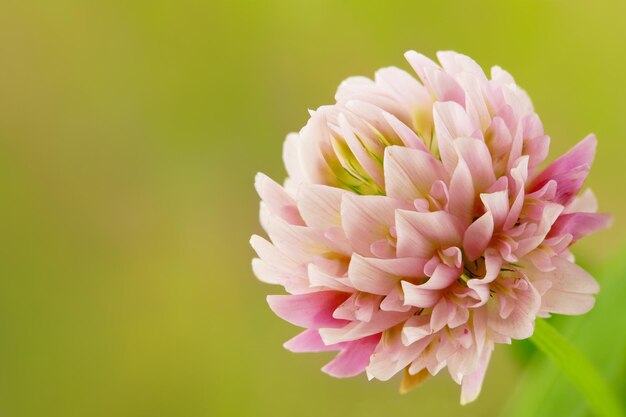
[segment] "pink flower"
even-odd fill
[[[251,242],[259,257],[253,261],[254,272],[261,281],[283,286],[290,295],[269,295],[268,305],[280,318],[306,329],[284,345],[293,352],[340,351],[322,370],[336,377],[350,377],[365,371],[369,379],[387,380],[402,370],[404,391],[446,368],[454,381],[461,385],[461,404],[473,401],[478,395],[494,344],[532,336],[535,318],[556,314],[583,314],[592,308],[599,284],[575,263],[569,248],[577,240],[609,224],[609,216],[595,213],[597,205],[591,190],[576,198],[594,157],[596,139],[592,134],[542,171],[538,167],[548,154],[549,141],[526,93],[499,67],[492,68],[490,80],[471,58],[452,52],[438,52],[439,65],[412,50],[405,55],[421,81],[395,67],[380,69],[373,80],[362,77],[349,78],[338,87],[335,104],[318,108],[300,133],[287,136],[283,158],[289,174],[284,187],[259,173],[255,184],[261,199],[261,222],[271,241],[253,235]]]

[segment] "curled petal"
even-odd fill
[[[494,230],[494,221],[492,212],[488,211],[469,226],[465,233],[463,241],[463,246],[468,257],[472,261],[478,258],[485,250],[491,240]]]
[[[551,164],[536,177],[531,183],[529,187],[531,192],[539,189],[550,180],[555,180],[557,184],[556,202],[565,205],[571,202],[580,189],[583,183],[586,178],[594,158],[597,141],[594,134],[590,134],[569,151]]]

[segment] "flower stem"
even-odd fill
[[[579,351],[549,323],[542,319],[537,319],[534,333],[530,340],[558,366],[584,397],[594,415],[598,417],[625,417],[624,409],[615,393],[585,356]]]

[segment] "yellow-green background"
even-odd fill
[[[486,68],[497,63],[510,71],[531,96],[552,140],[551,158],[556,156],[592,130],[600,137],[597,159],[589,181],[605,210],[616,215],[615,228],[587,239],[576,248],[580,261],[597,273],[604,289],[594,313],[557,322],[608,377],[619,396],[624,397],[625,276],[619,249],[624,240],[626,121],[626,4],[621,1],[376,1],[130,1],[0,1],[0,415],[9,417],[392,416],[586,415],[575,390],[525,342],[496,349],[480,399],[467,407],[458,406],[459,390],[443,373],[415,392],[400,397],[395,383],[367,383],[365,378],[334,380],[318,370],[332,355],[294,355],[280,346],[298,330],[273,316],[265,304],[265,295],[280,291],[256,281],[250,270],[249,234],[259,232],[253,177],[258,170],[282,180],[281,145],[286,133],[300,129],[307,119],[306,110],[331,101],[337,84],[348,75],[371,75],[380,66],[395,65],[408,69],[401,54],[411,48],[432,56],[437,49],[453,49],[470,55]]]

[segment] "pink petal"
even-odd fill
[[[557,195],[555,201],[564,205],[568,204],[573,199],[580,189],[588,173],[594,158],[597,141],[594,134],[590,134],[569,151],[551,164],[536,177],[530,184],[529,189],[531,192],[539,189],[550,180],[556,180],[557,184]]]
[[[341,226],[341,218],[340,211],[342,196],[346,191],[338,188],[314,184],[300,186],[298,194],[298,208],[306,225],[323,230]]]
[[[534,330],[534,324],[537,312],[540,306],[541,298],[537,291],[531,284],[524,280],[520,279],[518,285],[523,283],[523,289],[513,289],[514,299],[508,299],[511,295],[497,292],[497,300],[489,301],[487,304],[489,313],[488,316],[488,327],[499,334],[515,339],[524,339],[530,337]],[[501,313],[502,303],[514,303],[515,309],[503,318]]]
[[[484,215],[479,218],[467,228],[463,240],[463,245],[466,254],[469,260],[472,261],[480,257],[489,244],[493,235],[494,229],[494,220],[491,212],[487,211]]]
[[[325,156],[334,155],[331,143],[328,139],[330,134],[327,123],[327,115],[329,111],[329,106],[326,106],[313,113],[311,117],[299,133],[298,147],[300,156],[299,161],[301,165],[301,169],[304,179],[311,183],[328,183],[333,178],[328,175],[332,171]]]
[[[279,250],[271,243],[265,239],[257,235],[253,235],[250,240],[250,244],[260,258],[264,261],[280,269],[287,271],[293,270],[299,265]]]
[[[518,257],[522,257],[536,248],[542,243],[549,232],[552,226],[562,212],[564,207],[558,204],[546,203],[542,210],[540,221],[536,229],[532,235],[528,237],[518,241],[519,245],[514,254]]]
[[[463,377],[461,391],[461,405],[464,405],[474,401],[480,393],[483,381],[490,359],[493,348],[492,344],[485,346],[480,357],[478,368],[472,373]]]
[[[452,51],[437,51],[437,57],[444,70],[450,74],[455,75],[465,73],[471,74],[482,81],[488,81],[481,67],[471,58],[465,55]]]
[[[431,107],[432,100],[427,90],[412,76],[408,73],[396,67],[388,67],[377,71],[375,77],[376,83],[395,96],[404,106],[409,113],[413,116],[425,107]]]
[[[432,69],[440,68],[436,63],[422,54],[418,53],[414,51],[409,51],[404,54],[406,59],[409,63],[413,69],[418,75],[422,81],[426,82],[426,68],[434,68]]]
[[[390,146],[385,149],[384,161],[385,183],[386,194],[390,197],[400,199],[412,201],[417,198],[423,197],[428,194],[434,182],[441,179],[446,179],[447,175],[441,163],[429,153],[417,149],[395,146]]]
[[[425,145],[421,138],[410,128],[402,122],[395,116],[387,112],[383,112],[383,116],[387,122],[407,147],[417,149],[428,153],[428,150]]]
[[[594,194],[591,189],[586,189],[582,195],[575,197],[573,201],[567,206],[564,212],[565,213],[583,212],[590,213],[596,212],[598,209],[598,203],[596,198]]]
[[[487,210],[492,214],[493,218],[494,230],[501,230],[503,227],[509,212],[509,207],[508,190],[496,191],[498,192],[480,194],[480,197]]]
[[[483,73],[482,77],[466,72],[464,72],[457,75],[457,80],[462,87],[465,93],[465,106],[468,114],[472,120],[474,125],[480,128],[479,133],[487,130],[491,122],[491,115],[484,96],[483,90],[483,86],[486,85],[486,79]]]
[[[445,297],[442,297],[434,307],[431,313],[430,325],[433,331],[438,331],[448,324],[448,321],[451,319],[455,312],[453,303],[447,301]]]
[[[379,333],[405,320],[412,315],[412,311],[404,312],[397,312],[377,311],[369,322],[354,321],[341,328],[320,328],[320,334],[325,344],[331,344],[354,340]]]
[[[402,281],[401,283],[404,294],[404,304],[421,308],[429,308],[434,306],[441,297],[441,291],[423,288],[406,281]]]
[[[453,102],[436,102],[433,107],[433,116],[441,158],[444,165],[448,172],[452,172],[456,164],[457,157],[452,144],[454,140],[460,137],[471,137],[476,128],[462,106]]]
[[[306,263],[316,256],[329,252],[329,246],[331,242],[324,238],[323,233],[308,227],[291,225],[277,217],[270,217],[266,223],[266,229],[269,236],[276,247],[284,254],[298,263]]]
[[[310,262],[307,269],[308,276],[311,288],[334,290],[349,293],[354,292],[354,288],[352,288],[350,283],[347,278],[341,277],[337,277],[324,271],[322,268]]]
[[[293,183],[295,189],[304,178],[301,166],[299,151],[299,136],[295,133],[289,133],[287,136],[283,145],[283,161],[289,177],[289,182]],[[290,191],[290,187],[286,188]]]
[[[288,350],[295,353],[333,351],[344,349],[349,343],[342,343],[331,345],[324,344],[317,329],[308,329],[284,343],[283,346]]]
[[[301,327],[310,328],[333,327],[340,327],[348,323],[344,320],[338,320],[332,317],[334,310],[347,299],[349,294],[331,291],[324,291],[314,293],[295,295],[269,295],[267,298],[268,303],[273,312],[284,320]]]
[[[423,276],[422,273],[425,262],[425,260],[417,258],[404,258],[388,259],[366,258],[354,253],[349,266],[348,275],[351,282],[354,287],[359,290],[374,294],[387,295],[397,284],[402,278]]]
[[[511,169],[510,174],[512,180],[513,186],[509,188],[510,194],[515,197],[508,214],[504,225],[504,229],[510,229],[516,224],[522,211],[525,197],[525,184],[528,174],[528,157],[523,155],[517,162],[515,166]]]
[[[355,134],[354,129],[346,117],[345,114],[341,113],[338,118],[339,126],[338,130],[344,139],[350,150],[358,162],[363,168],[366,173],[375,181],[378,186],[383,186],[383,177],[382,168],[378,162],[373,158]]]
[[[408,365],[417,358],[418,358],[430,342],[431,338],[424,338],[407,346],[403,345],[401,337],[396,333],[391,336],[386,338],[385,345],[380,344],[371,359],[370,365],[366,369],[368,377],[370,380],[375,378],[384,381],[388,380]]]
[[[395,211],[399,208],[410,208],[411,204],[403,201],[397,200],[384,196],[360,196],[349,193],[345,193],[343,197],[341,208],[342,225],[347,236],[355,251],[360,254],[366,256],[373,256],[370,248],[373,243],[382,240],[388,240],[390,227],[395,224]]]
[[[462,225],[458,219],[447,212],[441,211],[423,213],[401,210],[396,210],[397,246],[397,254],[401,257],[410,257],[429,258],[433,255],[433,251],[438,248],[444,249],[453,246],[458,246],[462,239],[463,229]]]
[[[565,234],[571,234],[573,238],[572,243],[586,236],[604,228],[608,228],[611,224],[613,219],[611,215],[596,213],[585,213],[579,212],[575,213],[563,214],[556,220],[547,236],[549,238],[555,236],[561,236]]]
[[[426,77],[425,85],[430,89],[431,89],[438,101],[443,102],[455,102],[463,106],[465,105],[465,93],[463,89],[455,79],[449,74],[442,70],[429,67],[424,69]]]
[[[451,179],[449,188],[449,212],[462,219],[467,225],[474,216],[476,191],[475,193],[474,185],[469,167],[463,159],[459,159]]]
[[[444,264],[439,264],[435,269],[431,277],[424,283],[418,286],[419,288],[433,290],[441,290],[447,288],[454,282],[455,282],[460,275],[460,270],[449,266]]]
[[[592,295],[588,294],[571,293],[566,291],[548,290],[542,297],[542,310],[551,313],[570,315],[579,315],[584,314],[591,310],[595,303],[595,299]]]
[[[555,267],[553,271],[547,272],[542,272],[528,266],[523,270],[535,286],[547,288],[541,299],[541,310],[545,312],[552,313],[573,315],[584,314],[592,308],[595,302],[593,295],[599,291],[599,286],[593,277],[582,268],[572,262],[558,256],[552,258],[552,262]]]
[[[304,225],[303,221],[297,209],[295,200],[278,184],[262,173],[258,173],[255,178],[255,187],[260,197],[272,214],[281,218],[290,224],[299,225]]]
[[[466,162],[471,173],[475,189],[480,192],[486,191],[496,180],[493,170],[491,155],[484,141],[473,138],[466,137],[459,138],[454,142],[454,146],[459,156]]]
[[[371,355],[373,354],[381,338],[381,334],[376,334],[371,336],[351,342],[330,362],[323,367],[322,371],[330,375],[338,378],[342,378],[355,376],[364,371],[369,364]]]

